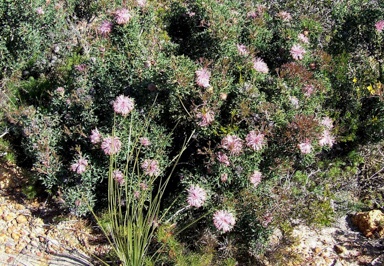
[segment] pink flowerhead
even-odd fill
[[[247,18],[251,17],[249,18],[255,18],[259,15],[254,11],[251,11],[247,13]]]
[[[101,135],[97,129],[93,129],[95,130],[92,130],[91,137],[90,135],[91,143],[95,144],[99,143],[101,139]]]
[[[264,135],[260,133],[259,132],[257,135],[255,131],[251,131],[247,136],[246,138],[247,146],[252,148],[253,150],[258,151],[262,149],[264,142]]]
[[[125,24],[127,24],[132,17],[129,13],[127,9],[123,8],[114,12],[115,17],[116,21],[116,23],[120,25]]]
[[[241,139],[235,135],[229,135],[222,139],[221,144],[223,148],[229,150],[232,156],[233,155],[237,155],[241,153],[243,144]]]
[[[113,173],[113,178],[121,185],[123,185],[125,182],[123,173],[119,170],[114,170]]]
[[[203,110],[202,111],[197,113],[196,116],[197,118],[201,118],[202,120],[197,124],[201,127],[203,127],[207,126],[212,123],[215,119],[214,120],[215,113],[211,110],[203,108]]]
[[[300,149],[303,154],[307,154],[311,153],[312,146],[309,142],[309,140],[308,140],[304,143],[298,144],[299,149]]]
[[[134,197],[138,199],[140,195],[140,192],[139,191],[135,191],[134,193]]]
[[[142,190],[147,190],[148,186],[148,184],[144,182],[140,183],[140,186]]]
[[[257,187],[257,186],[261,181],[261,174],[262,176],[261,172],[260,172],[256,170],[255,170],[253,174],[250,177],[250,182],[255,186],[253,187]]]
[[[221,231],[226,232],[232,230],[232,229],[235,224],[235,218],[233,214],[229,212],[224,210],[219,210],[221,211],[216,211],[216,212],[213,217],[214,224],[217,229]]]
[[[332,119],[328,117],[324,117],[321,122],[321,124],[328,128],[328,129],[332,129],[333,127],[333,123]]]
[[[86,171],[86,166],[87,168],[88,164],[87,160],[84,159],[80,157],[75,163],[71,165],[71,167],[72,171],[77,173],[80,174],[81,174]]]
[[[249,53],[249,51],[248,51],[246,46],[242,44],[242,45],[237,44],[236,46],[238,51],[240,55],[245,56],[247,56]]]
[[[44,11],[42,8],[43,7],[39,7],[34,10],[38,13],[36,14],[43,15],[44,15],[45,12]]]
[[[224,172],[221,176],[221,180],[222,182],[226,182],[228,178],[228,175],[225,173]]]
[[[329,145],[327,146],[332,147],[334,143],[335,139],[332,135],[331,135],[329,130],[324,130],[320,139],[319,140],[319,144],[320,146],[324,146]]]
[[[294,44],[291,49],[290,52],[291,56],[296,60],[301,60],[303,59],[303,55],[306,53],[305,48],[304,50],[300,44]]]
[[[292,18],[291,14],[287,12],[283,11],[280,12],[276,15],[285,22],[289,22]]]
[[[377,22],[375,25],[378,32],[382,32],[382,31],[384,28],[384,20]]]
[[[64,88],[63,87],[59,87],[56,89],[56,93],[60,94],[61,95],[65,94],[64,93]]]
[[[143,137],[139,139],[139,140],[142,146],[143,145],[145,147],[149,146],[150,144],[151,146],[151,142],[147,139],[149,138]]]
[[[225,153],[221,152],[219,152],[216,154],[217,156],[218,161],[222,163],[226,166],[229,166],[230,164],[230,162],[228,157]]]
[[[302,88],[302,89],[304,93],[304,95],[308,97],[315,92],[314,90],[314,86],[312,85],[308,85]]]
[[[146,159],[141,165],[145,172],[144,173],[145,175],[149,175],[150,177],[154,176],[158,176],[160,174],[160,170],[158,166],[158,161],[156,160],[152,160]]]
[[[108,34],[112,32],[113,23],[108,21],[103,21],[103,22],[99,28],[98,30],[103,36],[107,36]]]
[[[203,87],[206,88],[210,87],[209,81],[211,74],[206,68],[202,68],[204,69],[200,69],[195,72],[196,74],[196,82],[198,85]]]
[[[302,33],[298,35],[298,39],[304,43],[308,44],[309,42],[308,36],[307,38],[303,33],[302,35]]]
[[[146,5],[146,1],[144,0],[137,0],[137,5],[141,7],[145,7]]]
[[[257,71],[265,74],[268,73],[269,70],[267,64],[260,58],[256,58],[254,59],[253,60],[253,68]]]
[[[293,96],[289,98],[291,103],[295,109],[298,109],[299,107],[299,100],[295,97]]]
[[[197,185],[193,185],[189,188],[188,192],[189,192],[187,199],[189,206],[193,206],[198,208],[202,206],[206,200],[207,197],[206,192],[203,188],[201,188]]]
[[[121,95],[114,101],[113,106],[114,110],[116,113],[120,113],[124,116],[128,115],[134,108],[134,103],[132,99],[123,95]]]
[[[105,154],[110,155],[118,153],[121,149],[121,142],[118,137],[109,137],[109,136],[106,138],[104,138],[102,143],[101,146]]]

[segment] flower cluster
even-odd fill
[[[151,177],[155,176],[155,177],[159,175],[160,174],[160,170],[158,165],[158,161],[157,160],[153,160],[145,159],[141,166],[145,172],[143,173]]]
[[[308,139],[305,143],[298,144],[298,146],[300,150],[303,154],[307,154],[311,153],[312,146],[309,141]]]
[[[216,211],[216,212],[213,217],[214,224],[217,229],[221,231],[226,232],[231,231],[235,224],[235,218],[233,214],[225,210],[219,210],[221,211]]]
[[[246,56],[250,53],[249,52],[246,47],[245,45],[241,45],[237,44],[236,46],[238,51],[240,55],[245,56]]]
[[[252,60],[253,64],[253,68],[257,71],[262,73],[267,74],[269,70],[267,64],[260,58],[256,58]]]
[[[312,85],[309,85],[305,86],[302,88],[303,92],[306,97],[310,97],[312,93],[313,94],[315,92],[314,90],[314,86]]]
[[[260,151],[263,147],[264,141],[264,135],[260,133],[256,134],[256,132],[254,131],[252,131],[247,135],[246,140],[247,144],[246,145],[256,151]]]
[[[262,176],[261,172],[260,172],[256,170],[255,170],[251,176],[250,177],[250,182],[255,186],[253,187],[257,187],[257,186],[261,181],[261,174]]]
[[[307,38],[303,33],[302,35],[302,33],[298,35],[298,39],[304,43],[308,44],[309,42],[308,36]]]
[[[324,130],[320,139],[319,140],[319,145],[322,146],[326,146],[326,145],[330,147],[332,147],[334,143],[335,139],[335,138],[331,135],[329,130]]]
[[[304,55],[306,52],[304,48],[299,44],[294,44],[291,49],[290,52],[291,56],[296,60],[302,60]]]
[[[233,155],[238,155],[241,153],[242,149],[243,143],[241,139],[235,135],[229,135],[222,139],[221,144],[223,148],[229,150],[232,156]]]
[[[41,15],[45,15],[43,14],[45,13],[42,7],[39,7],[34,10],[38,13],[37,14]]]
[[[376,28],[376,29],[378,32],[382,32],[382,31],[384,28],[384,20],[382,20],[380,21],[375,24]]]
[[[201,118],[202,120],[197,124],[201,127],[209,126],[207,125],[211,124],[215,119],[214,120],[215,113],[211,110],[205,110],[205,108],[204,107],[202,111],[197,113],[196,116],[197,118]]]
[[[144,137],[141,137],[139,140],[141,145],[144,145],[142,146],[147,147],[151,145],[151,143],[148,138]]]
[[[193,206],[198,208],[202,206],[206,200],[207,198],[206,191],[202,188],[201,188],[197,185],[193,185],[189,188],[188,192],[189,192],[187,199],[189,206]]]
[[[98,27],[98,31],[103,35],[101,36],[106,36],[110,33],[112,32],[113,24],[112,22],[107,21],[103,21],[103,22],[99,28]]]
[[[91,143],[95,144],[99,143],[101,139],[101,135],[99,131],[97,130],[99,129],[94,129],[94,131],[93,129],[90,137],[91,141]]]
[[[333,127],[333,122],[331,118],[327,117],[326,117],[322,119],[321,124],[328,128],[328,129],[332,129]]]
[[[129,13],[127,9],[123,8],[124,9],[120,9],[114,12],[115,18],[116,19],[116,23],[120,25],[127,24],[132,17]]]
[[[123,95],[121,95],[114,101],[113,105],[114,111],[123,115],[124,116],[128,115],[134,108],[134,103],[132,99]]]
[[[113,173],[113,178],[121,185],[123,185],[125,182],[123,173],[119,170],[114,170]]]
[[[81,174],[86,171],[86,167],[88,166],[88,161],[80,157],[75,163],[71,165],[71,167],[72,171],[77,173],[80,174]]]
[[[102,150],[103,148],[104,153],[108,155],[112,155],[118,153],[121,149],[122,144],[118,137],[112,137],[108,136],[108,137],[103,139],[103,141],[101,145]]]
[[[287,12],[283,11],[280,12],[276,15],[285,22],[289,22],[292,18],[291,14]]]
[[[203,87],[206,88],[210,87],[209,81],[211,74],[206,68],[202,68],[204,69],[200,69],[195,72],[196,74],[196,82],[198,85]]]
[[[219,162],[223,163],[225,166],[229,166],[230,164],[230,162],[228,156],[224,153],[220,151],[216,154],[216,155]]]

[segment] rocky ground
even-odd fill
[[[6,265],[29,266],[42,265],[79,266],[94,265],[98,262],[93,255],[101,257],[109,250],[108,244],[98,230],[90,222],[68,215],[61,214],[55,203],[35,200],[28,200],[21,192],[22,183],[26,181],[17,168],[0,165],[0,266]],[[351,215],[347,215],[340,218],[330,227],[324,227],[320,228],[305,226],[299,223],[295,227],[291,236],[291,243],[282,243],[281,239],[282,233],[278,229],[274,232],[267,257],[261,258],[266,265],[322,265],[326,266],[357,265],[384,265],[384,230],[381,226],[383,235],[378,235],[379,238],[372,238],[377,232],[367,231],[363,232],[371,238],[366,237],[351,221]],[[280,253],[280,257],[275,255]]]

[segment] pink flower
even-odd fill
[[[64,93],[64,88],[63,87],[59,87],[56,89],[56,93],[60,94],[61,95],[65,94]]]
[[[230,162],[228,157],[225,153],[221,152],[219,152],[216,154],[217,156],[218,161],[222,163],[226,166],[229,166],[230,164]]]
[[[137,5],[141,7],[145,7],[146,5],[146,1],[144,0],[137,0]]]
[[[43,7],[39,7],[34,10],[38,13],[36,14],[43,15],[44,15],[45,12],[44,11],[42,8]]]
[[[151,146],[151,142],[147,139],[149,138],[143,137],[139,139],[139,140],[142,146],[143,145],[145,147],[149,146],[150,144]]]
[[[260,58],[256,58],[254,59],[253,60],[253,68],[257,71],[265,74],[268,73],[269,70],[267,64]]]
[[[304,43],[308,44],[309,42],[308,36],[307,38],[303,33],[302,35],[302,33],[298,35],[298,39]]]
[[[291,56],[296,60],[301,60],[303,59],[303,55],[307,52],[302,48],[302,46],[298,44],[294,44],[291,49],[290,52]]]
[[[206,200],[206,191],[202,188],[201,188],[197,185],[193,185],[189,188],[188,192],[189,192],[187,199],[189,206],[193,206],[198,208],[202,206]]]
[[[322,146],[324,146],[329,145],[327,146],[332,147],[334,143],[335,139],[332,135],[331,135],[329,130],[324,130],[322,136],[319,141],[319,145]]]
[[[221,180],[222,182],[226,182],[228,178],[228,175],[225,173],[224,172],[221,176]]]
[[[249,51],[248,51],[246,46],[242,44],[242,45],[237,44],[236,46],[238,51],[240,55],[245,56],[247,56],[249,53]]]
[[[316,91],[314,91],[314,87],[313,85],[309,85],[302,88],[302,89],[304,93],[304,95],[308,97]]]
[[[226,232],[232,230],[232,229],[235,224],[235,218],[233,214],[229,212],[224,210],[219,210],[221,211],[216,211],[216,212],[213,217],[214,224],[217,229],[221,231]]]
[[[114,12],[115,17],[116,21],[117,24],[121,25],[123,24],[127,24],[132,17],[129,13],[127,9],[123,8],[124,9],[120,9]]]
[[[377,31],[382,32],[382,31],[384,28],[384,20],[380,21],[375,24]]]
[[[252,17],[250,18],[255,18],[259,15],[254,11],[251,11],[247,13],[247,18]]]
[[[262,176],[261,172],[260,172],[256,170],[255,170],[253,174],[250,177],[250,182],[255,186],[253,187],[257,187],[257,186],[261,181],[261,174]]]
[[[299,107],[299,101],[296,97],[292,96],[293,97],[289,97],[291,103],[295,109],[298,109]]]
[[[112,23],[108,21],[103,21],[103,22],[99,28],[98,30],[103,36],[107,36],[112,31],[113,23]]]
[[[97,129],[93,129],[95,130],[92,130],[91,137],[90,135],[91,143],[96,144],[100,142],[101,136],[101,135]]]
[[[141,185],[140,186],[142,190],[147,190],[148,186],[148,184],[143,182],[139,184]]]
[[[328,129],[332,129],[333,127],[333,123],[332,119],[328,117],[324,117],[322,121],[321,120],[321,124],[328,128]]]
[[[307,154],[311,153],[312,146],[309,142],[309,140],[308,140],[304,143],[298,144],[299,149],[300,149],[303,154]]]
[[[262,149],[264,142],[264,135],[260,133],[257,134],[257,136],[255,131],[251,131],[247,136],[246,138],[247,146],[252,148],[253,150],[258,151]]]
[[[242,144],[243,146],[242,140],[235,135],[229,135],[222,139],[221,144],[223,148],[229,150],[232,156],[233,155],[237,155],[241,153],[242,149]]]
[[[140,195],[140,192],[139,191],[135,191],[134,193],[134,197],[138,199]]]
[[[160,174],[160,170],[158,166],[158,162],[157,160],[153,160],[145,159],[141,166],[145,171],[144,174],[147,175],[151,176],[149,177],[155,176],[155,177],[159,175]]]
[[[205,108],[203,108],[202,112],[198,112],[196,115],[197,118],[201,118],[202,120],[197,124],[201,127],[209,126],[207,125],[211,124],[215,119],[214,120],[215,113],[211,110],[205,110]]]
[[[267,227],[269,223],[273,220],[273,216],[269,213],[268,213],[263,216],[263,220],[262,225],[265,227]]]
[[[283,11],[280,12],[276,15],[285,22],[289,22],[292,18],[291,14],[287,12]]]
[[[121,149],[121,142],[118,137],[106,137],[108,138],[104,138],[103,143],[102,141],[101,148],[103,149],[104,153],[110,155],[118,153]]]
[[[204,69],[200,69],[195,72],[196,74],[196,82],[198,85],[203,87],[206,88],[210,87],[209,81],[211,74],[206,68],[202,68]]]
[[[125,182],[123,173],[119,170],[114,170],[113,173],[113,178],[121,185],[123,185]]]
[[[134,103],[132,99],[123,95],[120,95],[114,102],[113,106],[114,110],[116,113],[120,113],[124,116],[128,115],[134,108]]]
[[[86,171],[86,166],[87,168],[88,164],[87,160],[84,159],[80,157],[78,161],[77,161],[73,164],[71,166],[72,171],[77,173],[80,174],[81,174]]]

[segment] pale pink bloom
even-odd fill
[[[235,218],[233,214],[229,212],[224,210],[219,210],[221,211],[216,211],[216,212],[213,217],[214,224],[217,229],[224,232],[227,232],[231,230],[235,224]]]
[[[189,206],[193,206],[198,208],[202,206],[206,200],[207,197],[206,192],[203,188],[201,188],[197,185],[193,185],[189,188],[188,192],[189,192],[187,199]]]
[[[241,153],[243,144],[241,139],[235,135],[229,135],[222,139],[221,144],[223,148],[229,150],[232,156],[233,155],[237,155]]]
[[[309,140],[308,140],[304,143],[298,144],[299,149],[300,149],[303,154],[307,154],[311,153],[312,146],[309,142]]]
[[[140,183],[140,186],[142,190],[147,190],[148,186],[148,184],[144,182]]]
[[[333,123],[332,119],[328,117],[324,117],[321,122],[321,124],[328,128],[328,129],[332,129],[333,127]]]
[[[123,185],[125,182],[123,173],[119,170],[114,170],[113,173],[113,178],[121,185]]]
[[[189,11],[185,13],[190,17],[192,17],[196,15],[196,13],[194,12]]]
[[[257,9],[258,13],[263,13],[265,11],[266,7],[264,5],[261,5],[257,6]]]
[[[245,56],[249,54],[249,51],[248,51],[246,46],[242,44],[241,45],[237,44],[236,46],[238,51],[240,55]]]
[[[375,24],[377,31],[382,32],[382,31],[384,28],[384,20],[380,21]]]
[[[230,164],[230,162],[228,157],[225,153],[221,152],[219,152],[216,154],[217,156],[218,161],[222,163],[226,166],[229,166]]]
[[[268,213],[264,215],[263,218],[264,219],[262,223],[263,226],[266,227],[267,227],[270,222],[272,221],[273,217],[270,213]]]
[[[293,96],[289,98],[291,103],[295,109],[298,109],[299,107],[299,100],[295,97]]]
[[[151,146],[151,142],[147,139],[149,138],[143,137],[139,139],[139,140],[142,146],[143,145],[145,147],[149,146],[150,144]]]
[[[302,88],[302,89],[304,93],[304,95],[308,97],[316,91],[314,91],[314,87],[313,85],[309,85]]]
[[[121,149],[122,144],[118,137],[109,137],[109,136],[106,138],[104,138],[102,143],[101,146],[105,154],[110,155],[118,153]]]
[[[250,182],[255,186],[253,187],[257,187],[257,186],[261,181],[261,174],[262,176],[261,172],[260,172],[256,170],[255,170],[253,174],[250,177]]]
[[[139,191],[135,191],[134,193],[134,197],[138,199],[140,195],[140,192]]]
[[[319,145],[322,146],[324,146],[329,145],[327,146],[332,147],[334,143],[335,139],[332,135],[331,135],[329,130],[324,130],[322,135],[319,141]]]
[[[262,149],[264,142],[264,135],[260,133],[259,132],[257,135],[255,131],[251,131],[247,136],[246,138],[247,146],[252,148],[253,150],[258,151]]]
[[[197,118],[201,118],[202,120],[199,122],[198,123],[199,126],[203,127],[207,126],[212,123],[215,119],[214,120],[215,113],[211,110],[205,111],[207,110],[203,109],[202,112],[198,112],[196,115]]]
[[[108,36],[107,35],[112,32],[113,23],[108,21],[103,21],[103,22],[99,28],[98,27],[98,31],[104,36]]]
[[[91,141],[91,143],[95,144],[100,142],[101,138],[101,136],[100,132],[96,129],[94,129],[94,131],[93,129],[90,137]]]
[[[247,13],[247,18],[252,17],[250,18],[255,18],[259,15],[254,11],[251,11]]]
[[[82,64],[78,65],[75,65],[75,69],[79,71],[80,72],[84,72],[85,71],[87,66],[85,65],[87,64]]]
[[[290,52],[291,56],[296,60],[301,60],[303,59],[303,55],[306,53],[305,48],[304,50],[300,44],[294,44],[291,49]]]
[[[83,159],[84,158],[79,158],[78,161],[77,161],[73,164],[71,166],[72,171],[77,173],[80,174],[86,171],[86,166],[87,168],[88,164],[87,160]]]
[[[269,70],[267,64],[260,58],[256,58],[254,59],[253,60],[253,68],[257,71],[265,74],[268,73]]]
[[[206,88],[210,87],[209,81],[211,74],[206,68],[202,68],[204,69],[200,69],[195,72],[196,74],[196,82],[198,85],[203,87]]]
[[[45,12],[44,11],[42,8],[43,7],[39,7],[34,10],[38,13],[36,14],[43,15],[44,15]]]
[[[123,8],[122,9],[116,10],[114,13],[116,21],[116,23],[120,25],[125,24],[127,24],[132,17],[129,13],[127,9]]]
[[[128,115],[134,108],[134,103],[132,99],[123,95],[121,95],[114,101],[113,106],[114,110],[116,113],[120,113],[124,116]]]
[[[64,93],[64,88],[62,87],[58,87],[56,90],[57,93],[61,95],[65,94]]]
[[[146,5],[146,1],[144,0],[137,0],[137,5],[141,7],[145,7]]]
[[[304,43],[308,44],[309,42],[308,36],[307,38],[303,33],[302,35],[302,33],[298,35],[298,39]]]
[[[151,160],[147,159],[142,163],[141,167],[145,170],[144,174],[147,175],[151,176],[150,177],[154,176],[158,176],[160,174],[160,170],[158,166],[158,161],[156,160]]]
[[[283,11],[280,12],[276,15],[285,22],[289,22],[292,18],[291,14],[287,12]]]
[[[221,176],[221,180],[222,182],[226,182],[228,178],[228,175],[225,173],[224,172]]]

